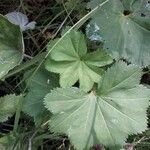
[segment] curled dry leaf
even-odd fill
[[[16,25],[19,25],[22,31],[24,31],[30,29],[31,29],[31,30],[35,28],[36,21],[35,23],[35,21],[29,22],[29,21],[26,15],[20,12],[12,12],[10,13],[9,13],[5,15],[10,22]]]

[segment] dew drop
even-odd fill
[[[63,110],[61,113],[60,111],[60,114],[64,114]]]
[[[49,78],[47,81],[47,84],[51,83],[50,82]]]
[[[118,122],[118,121],[119,120],[115,119],[110,120],[115,124],[119,123]]]
[[[1,71],[3,72],[0,72],[0,76],[3,76],[5,73],[5,71]]]

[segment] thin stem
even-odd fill
[[[24,57],[31,59],[33,59],[33,57],[26,54],[22,54],[24,55]]]
[[[17,107],[17,111],[16,112],[14,125],[13,132],[15,134],[17,130],[20,117],[21,110],[23,102],[23,98],[22,96],[19,100]]]

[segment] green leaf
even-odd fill
[[[37,71],[33,77],[32,78],[33,70],[29,71],[25,74],[25,76],[28,92],[25,98],[23,105],[23,111],[34,118],[36,124],[40,124],[45,118],[45,117],[49,115],[44,107],[43,103],[43,99],[46,94],[50,92],[53,88],[58,86],[58,79],[57,75],[50,73],[44,69],[41,69]],[[31,79],[27,79],[31,77]]]
[[[3,150],[9,150],[13,149],[13,148],[16,143],[15,144],[16,138],[12,133],[10,133],[0,138],[0,149]]]
[[[147,122],[146,111],[148,107],[149,103],[150,95],[150,89],[148,89],[142,85],[139,85],[141,69],[135,66],[131,65],[127,66],[124,62],[119,62],[111,67],[104,75],[99,86],[97,92],[93,91],[89,94],[86,93],[77,88],[58,88],[54,90],[46,96],[45,101],[45,105],[47,109],[53,113],[53,117],[49,121],[49,129],[54,132],[68,135],[73,145],[79,150],[88,149],[94,145],[98,144],[102,144],[110,148],[116,150],[124,144],[126,139],[128,135],[139,133],[147,129]]]
[[[55,48],[50,54],[47,60],[45,65],[47,70],[60,74],[60,85],[65,88],[65,87],[69,87],[73,85],[79,80],[80,84],[80,88],[84,90],[85,91],[89,91],[92,87],[94,83],[95,82],[99,82],[100,78],[103,73],[103,69],[99,68],[109,64],[113,61],[110,56],[105,53],[104,51],[98,50],[92,53],[87,53],[87,48],[84,36],[79,32],[73,30],[58,43]],[[52,46],[59,40],[57,39],[52,42],[51,41],[48,47],[48,50],[51,50]]]
[[[141,0],[136,1],[132,0],[111,0],[103,6],[92,18],[91,24],[96,23],[100,28],[100,33],[104,42],[104,47],[112,57],[117,59],[122,58],[124,58],[133,63],[137,64],[141,66],[146,66],[150,64],[150,49],[149,51],[150,43],[150,10],[145,6],[148,4],[148,0],[141,1]],[[92,8],[96,6],[100,3],[104,1],[105,0],[91,0],[90,4],[89,2],[89,7]]]
[[[0,79],[8,73],[8,71],[9,71],[19,64],[22,60],[23,56],[24,46],[22,34],[20,30],[19,26],[17,26],[9,22],[6,18],[1,15],[0,16]]]
[[[0,122],[2,122],[7,121],[8,117],[11,117],[15,112],[17,108],[17,105],[21,97],[22,99],[22,96],[17,96],[13,94],[9,94],[11,95],[7,95],[3,97],[0,97]]]

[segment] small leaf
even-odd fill
[[[109,64],[113,61],[109,55],[108,55],[104,52],[100,50],[98,50],[92,53],[87,53],[87,48],[84,36],[79,32],[73,30],[58,43],[53,51],[51,51],[50,55],[47,60],[45,65],[47,70],[60,74],[60,85],[65,88],[65,87],[69,87],[73,85],[79,80],[80,84],[80,88],[84,90],[85,91],[90,91],[94,83],[99,81],[103,73],[103,69],[99,68]],[[53,41],[53,42],[49,44],[48,49],[50,51],[53,46],[53,45],[57,43],[58,39],[57,39]]]
[[[36,22],[34,21],[33,21],[29,23],[29,21],[26,15],[20,12],[13,12],[9,13],[5,15],[10,22],[16,25],[19,25],[22,31],[24,31],[30,29],[34,29],[35,27]]]
[[[19,101],[22,97],[23,96],[16,96],[13,94],[9,94],[11,95],[7,95],[3,97],[0,97],[0,122],[2,122],[7,121],[8,117],[11,117],[15,112],[17,108],[17,105]]]
[[[148,0],[142,0],[144,1],[139,0],[135,1],[129,0],[111,0],[102,7],[92,18],[92,20],[90,24],[96,23],[99,27],[100,28],[100,32],[99,32],[102,37],[104,41],[104,48],[108,50],[107,51],[113,58],[118,59],[123,58],[128,60],[128,61],[141,66],[148,66],[150,63],[150,49],[149,51],[150,43],[150,9],[148,10],[146,6],[148,5]],[[95,7],[100,3],[104,1],[105,0],[90,0],[92,1],[88,4],[91,9]]]
[[[147,129],[147,120],[146,111],[148,107],[149,103],[150,95],[150,90],[143,86],[139,85],[140,79],[141,69],[135,66],[131,65],[127,66],[124,62],[119,62],[111,67],[104,75],[98,88],[97,92],[94,91],[89,94],[86,93],[77,88],[58,88],[54,90],[45,97],[45,105],[47,109],[53,113],[53,115],[49,121],[49,129],[54,132],[68,135],[73,145],[79,150],[87,150],[94,145],[102,144],[112,149],[118,150],[121,146],[125,144],[125,141],[128,135],[140,133]],[[126,71],[123,75],[123,72],[126,68]]]
[[[15,66],[19,65],[22,60],[23,57],[24,47],[23,39],[22,34],[19,28],[15,25],[14,25],[7,20],[6,18],[1,15],[0,16],[0,79],[5,76],[8,72],[9,71],[15,67]]]
[[[48,114],[45,108],[44,109],[43,100],[45,95],[50,92],[51,89],[58,86],[58,80],[57,75],[51,74],[47,71],[45,69],[41,69],[37,71],[33,77],[31,75],[34,73],[33,72],[33,70],[29,71],[26,74],[25,72],[25,76],[28,92],[25,98],[23,105],[23,111],[34,118],[36,124],[40,124],[44,119],[44,117]],[[31,76],[31,79],[29,79],[29,83],[28,81],[28,78],[30,78],[30,76]]]

